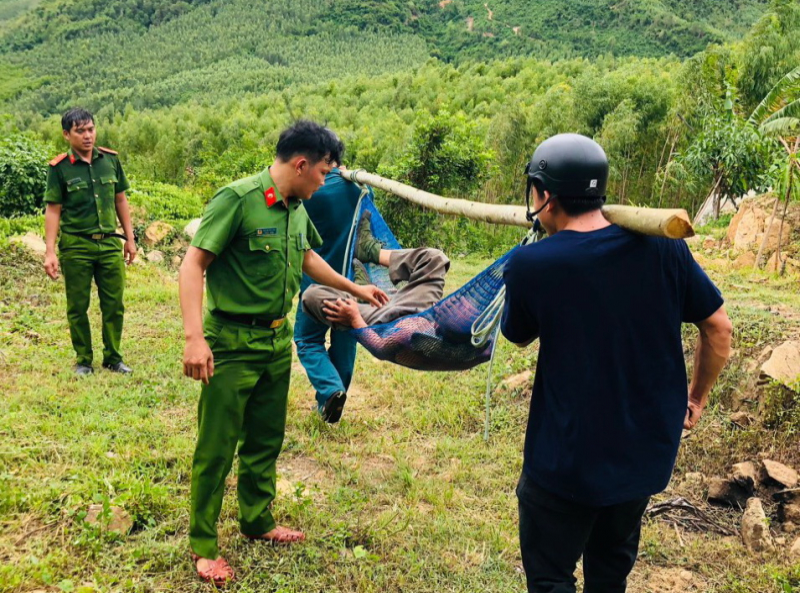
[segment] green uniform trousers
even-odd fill
[[[276,463],[284,438],[292,357],[291,344],[292,330],[288,322],[275,329],[248,326],[221,319],[209,314],[204,323],[205,337],[214,355],[214,375],[207,385],[202,385],[198,413],[198,434],[192,469],[191,489],[190,544],[193,551],[201,557],[215,559],[219,555],[216,526],[222,506],[226,477],[230,471],[238,444],[239,465],[237,482],[240,530],[244,535],[262,535],[277,525],[269,509],[276,493]]]
[[[59,243],[60,266],[64,277],[67,301],[67,315],[72,343],[77,356],[77,364],[91,365],[93,358],[90,324],[87,313],[90,301],[92,278],[97,286],[102,318],[103,364],[116,364],[122,360],[120,350],[124,313],[123,296],[125,280],[125,267],[120,239],[110,238],[95,240],[86,237],[62,233]]]

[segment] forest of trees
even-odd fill
[[[234,0],[230,2],[165,2],[104,3],[95,16],[105,24],[79,31],[36,22],[40,15],[63,15],[98,4],[96,0],[44,1],[0,35],[0,61],[14,67],[0,76],[0,98],[7,114],[0,122],[6,135],[22,133],[52,154],[61,148],[59,112],[79,102],[96,112],[100,143],[119,150],[133,179],[179,186],[195,195],[209,197],[217,186],[260,169],[271,157],[279,131],[298,116],[328,122],[346,141],[348,163],[448,194],[493,202],[520,203],[524,186],[522,170],[536,143],[553,134],[570,130],[594,137],[606,148],[612,164],[611,201],[696,210],[715,184],[732,194],[779,185],[783,147],[746,120],[768,91],[800,61],[800,4],[795,0],[720,2],[639,1],[613,4],[628,17],[606,27],[611,3],[589,0],[567,5],[541,1],[539,11],[523,11],[521,1],[498,2],[491,22],[519,15],[541,43],[592,55],[592,49],[571,42],[594,31],[616,36],[628,51],[556,60],[502,55],[527,52],[496,48],[479,61],[470,51],[480,52],[484,42],[502,44],[502,36],[477,38],[463,56],[449,61],[446,28],[480,7],[488,18],[483,3],[337,2]],[[463,229],[455,222],[423,237],[413,235],[422,227],[408,217],[423,216],[392,205],[385,203],[406,241],[451,244]],[[430,35],[439,36],[431,12],[459,11],[449,25],[443,20],[439,46],[430,42]],[[495,232],[484,229],[459,248],[491,247]],[[755,22],[741,39],[706,45],[708,40],[723,41],[748,19]],[[646,46],[652,31],[657,31],[662,44]],[[115,29],[121,22],[134,33],[123,35]],[[626,35],[612,32],[626,22]],[[579,13],[586,23],[572,23]],[[559,36],[551,44],[545,33]],[[695,41],[706,49],[695,53]]]

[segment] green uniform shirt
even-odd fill
[[[208,204],[199,228],[192,242],[193,246],[215,254],[216,258],[207,270],[208,310],[234,314],[252,315],[261,318],[272,319],[286,316],[291,309],[293,299],[299,290],[305,251],[322,245],[322,240],[299,200],[290,198],[287,207],[274,184],[267,169],[258,175],[237,181],[219,190]]]
[[[63,232],[80,234],[113,233],[117,226],[115,195],[126,190],[130,187],[121,166],[118,156],[107,149],[99,149],[94,147],[90,164],[73,154],[71,150],[50,162],[44,199],[46,203],[62,204],[60,227]]]

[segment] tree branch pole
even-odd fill
[[[522,206],[490,204],[460,199],[446,198],[358,169],[350,171],[342,171],[341,176],[348,180],[378,188],[418,205],[443,214],[466,217],[475,220],[496,224],[528,228],[532,225],[526,220],[526,209]],[[609,222],[642,234],[678,239],[691,237],[695,234],[687,212],[682,209],[659,209],[617,205],[608,205],[603,207],[603,214]]]

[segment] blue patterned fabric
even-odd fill
[[[472,345],[472,326],[480,314],[484,312],[504,287],[503,268],[511,253],[512,249],[457,291],[444,298],[432,307],[417,314],[405,316],[391,322],[351,331],[352,335],[374,356],[412,369],[432,371],[452,371],[469,369],[490,359],[496,334],[478,348]],[[387,249],[401,249],[399,243],[370,198],[364,196],[357,214],[359,220],[364,210],[370,210],[372,233]],[[372,264],[365,264],[371,282],[390,295],[398,291],[390,280],[387,268]],[[348,278],[354,279],[352,262],[356,239],[355,235],[350,244]]]

